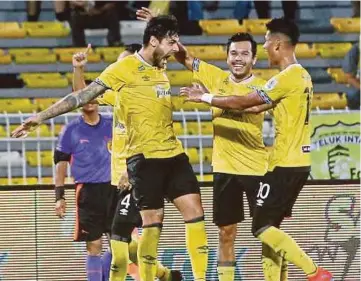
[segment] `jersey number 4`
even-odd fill
[[[307,87],[304,92],[307,96],[306,99],[307,97],[307,104],[306,115],[304,124],[307,125],[309,124],[309,119],[311,107],[311,103],[313,94],[313,89],[312,87],[310,88]]]

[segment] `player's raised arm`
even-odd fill
[[[98,96],[104,93],[108,89],[105,85],[94,82],[88,86],[81,90],[73,92],[69,94],[62,99],[43,111],[25,120],[23,124],[16,128],[10,135],[15,138],[25,137],[29,131],[33,130],[43,122],[47,120],[71,111],[75,109],[84,105]]]
[[[72,82],[73,90],[77,91],[82,89],[86,87],[86,84],[84,76],[84,68],[87,63],[87,56],[91,48],[91,44],[88,44],[88,45],[87,49],[83,52],[79,52],[73,55],[72,61],[73,69],[73,77]]]
[[[184,65],[188,70],[193,71],[193,65],[194,57],[190,54],[186,48],[182,43],[178,42],[178,46],[179,50],[178,52],[174,54],[174,56],[178,62]]]

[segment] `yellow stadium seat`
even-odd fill
[[[0,127],[0,137],[7,137],[7,133],[5,127],[1,126]]]
[[[193,147],[194,148],[189,148],[185,150],[185,151],[189,158],[189,160],[191,164],[197,164],[201,161],[199,161],[199,157],[197,149]]]
[[[279,70],[277,69],[254,69],[253,72],[254,75],[261,78],[265,80],[268,80],[275,75],[279,73]]]
[[[15,22],[1,22],[0,25],[0,38],[24,38],[26,35],[26,30],[21,27],[20,27],[19,23]]]
[[[120,54],[126,49],[123,47],[98,47],[100,48],[96,48],[95,51],[98,54],[100,54],[105,62],[115,62]]]
[[[327,73],[338,83],[344,83],[344,84],[348,82],[346,78],[345,74],[341,68],[328,68]]]
[[[52,105],[58,101],[59,101],[59,98],[35,98],[34,101],[34,103],[38,106],[39,110],[43,110],[47,108]]]
[[[18,113],[16,112],[30,113],[36,111],[37,107],[36,104],[32,103],[30,99],[24,98],[10,98],[8,99],[0,99],[0,107],[2,112],[5,111],[9,113]]]
[[[50,50],[46,48],[17,48],[15,49],[10,49],[9,52],[10,55],[14,56],[15,59],[15,63],[20,64],[51,63],[56,63],[57,59],[56,55],[50,52]]]
[[[213,148],[209,147],[205,147],[207,148],[203,148],[203,161],[207,163],[211,163],[212,162],[212,158]]]
[[[29,133],[28,137],[50,137],[51,135],[51,133],[48,126],[44,124],[41,124],[37,129]]]
[[[33,185],[37,184],[38,180],[36,179],[38,178],[32,177],[28,178],[12,178],[11,180],[11,185]],[[10,183],[10,179],[6,178],[0,178],[0,186],[7,185],[9,185]]]
[[[63,88],[68,86],[68,80],[59,73],[23,73],[19,76],[21,77],[28,88]]]
[[[85,80],[90,80],[94,81],[101,73],[99,72],[87,72],[83,74],[85,75],[84,76]],[[66,73],[66,77],[71,85],[72,82],[73,76],[73,73]]]
[[[73,55],[78,52],[84,52],[85,50],[85,48],[56,48],[52,50],[55,54],[59,56],[59,61],[65,63],[71,63]],[[100,62],[101,60],[101,55],[98,53],[94,53],[92,49],[91,49],[87,57],[88,62],[93,63]]]
[[[174,132],[177,136],[182,135],[184,135],[184,130],[182,124],[182,122],[173,122],[173,128]],[[1,130],[0,132],[1,134]]]
[[[8,50],[8,53],[12,55],[36,56],[39,55],[47,55],[51,53],[50,49],[44,48],[14,48]]]
[[[54,21],[55,22],[23,22],[23,26],[27,33],[30,37],[65,37],[69,35],[70,31],[70,29],[66,28],[62,23]]]
[[[53,155],[51,151],[40,151],[40,163],[38,163],[38,151],[27,151],[26,154],[26,159],[30,166],[38,166],[38,164],[45,167],[51,167],[53,164]]]
[[[321,57],[326,58],[343,58],[351,48],[353,44],[349,43],[315,43],[314,46],[317,51],[320,55]]]
[[[296,45],[296,53],[297,57],[302,58],[313,58],[317,56],[317,51],[313,45],[311,46],[305,43],[300,43]]]
[[[345,33],[359,33],[360,31],[360,18],[331,18],[330,22],[338,32]]]
[[[170,81],[170,84],[173,86],[187,86],[191,85],[192,81],[192,75],[193,75],[191,71],[184,70],[180,70],[178,71],[167,71],[167,75]]]
[[[189,102],[185,102],[183,97],[177,96],[172,96],[172,100],[173,108],[175,111],[179,111],[182,109],[185,111],[193,111],[196,109],[199,111],[208,111],[210,110],[210,106],[208,104],[200,103]]]
[[[246,19],[243,21],[243,25],[245,26],[246,31],[256,35],[265,35],[267,30],[266,25],[271,19]]]
[[[54,129],[55,136],[59,136],[60,132],[61,132],[64,126],[64,124],[55,124]]]
[[[225,60],[227,57],[226,51],[225,47],[224,47],[220,45],[211,45],[207,46],[203,45],[191,45],[193,46],[188,46],[186,47],[190,54],[193,56],[202,60]]]
[[[192,135],[212,135],[213,133],[213,127],[212,122],[201,122],[200,125],[200,130],[198,122],[188,122],[187,125],[187,134]],[[198,131],[201,130],[201,132]]]
[[[330,93],[318,93],[313,95],[312,108],[329,109],[333,108],[336,109],[342,109],[346,108],[347,104],[347,101],[346,94]]]
[[[212,182],[213,180],[213,174],[204,174],[203,177],[203,181],[201,175],[197,175],[198,182],[199,181],[208,182]]]
[[[0,55],[0,64],[10,64],[12,61],[11,56],[7,54],[3,54],[5,55]]]
[[[37,184],[47,184],[47,185],[55,183],[54,182],[55,178],[51,177],[42,177],[40,183],[40,180],[41,179],[37,180]],[[73,178],[69,177],[66,177],[65,180],[65,184],[73,184],[74,182]]]
[[[205,33],[209,35],[229,35],[234,34],[240,32],[245,32],[245,27],[240,25],[238,21],[238,20],[233,19],[235,20],[200,20],[199,23],[200,26]]]
[[[5,51],[1,49],[0,50],[0,56],[1,56],[5,55]]]

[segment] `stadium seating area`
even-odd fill
[[[12,183],[22,183],[25,178],[28,184],[37,182],[41,178],[43,183],[51,182],[53,173],[52,154],[54,147],[54,140],[67,118],[58,118],[53,121],[43,125],[24,142],[18,141],[9,142],[9,133],[25,116],[18,113],[30,113],[44,109],[71,91],[71,60],[73,53],[79,50],[71,47],[70,29],[62,23],[54,21],[52,7],[45,1],[40,22],[25,22],[25,5],[23,1],[7,1],[0,4],[0,168],[0,185],[9,183],[7,177],[13,177]],[[315,87],[313,110],[345,109],[347,105],[345,92],[347,88],[345,77],[341,67],[342,59],[359,37],[360,27],[360,18],[351,18],[351,6],[348,1],[328,2],[306,2],[301,2],[301,16],[300,25],[302,33],[301,41],[296,50],[300,63],[304,65],[311,74]],[[176,133],[187,147],[187,152],[196,172],[210,173],[212,127],[208,105],[185,103],[177,95],[180,86],[191,84],[192,74],[171,59],[168,66],[168,75],[172,85],[173,99],[175,111],[174,126]],[[203,60],[208,61],[227,70],[225,46],[228,36],[236,32],[243,31],[252,32],[258,43],[258,61],[256,65],[255,74],[267,80],[279,71],[275,69],[268,69],[267,57],[262,47],[266,20],[255,19],[253,9],[249,18],[240,24],[238,20],[202,20],[198,23],[204,32],[202,36],[185,36],[181,38],[193,55]],[[89,63],[87,67],[86,79],[93,79],[110,63],[115,61],[122,48],[106,47],[104,34],[87,32],[87,40],[94,46],[88,58]],[[122,29],[122,36],[124,43],[140,42],[144,22],[120,22]],[[264,128],[265,141],[268,145],[273,135],[272,123],[267,118]],[[281,12],[280,3],[272,3],[272,14],[276,16]],[[231,4],[221,2],[219,14],[227,12]],[[210,179],[208,175],[204,180]]]

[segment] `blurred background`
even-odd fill
[[[135,13],[138,8],[146,7],[176,16],[180,25],[181,40],[195,56],[227,70],[225,45],[229,36],[237,32],[251,32],[258,44],[258,61],[253,72],[266,80],[278,73],[278,69],[269,69],[266,53],[262,49],[268,18],[285,16],[298,22],[302,37],[296,49],[298,60],[311,74],[314,85],[314,93],[312,117],[312,180],[360,180],[360,1],[0,1],[0,212],[6,219],[0,237],[0,280],[84,280],[80,254],[84,250],[69,242],[73,217],[69,215],[65,221],[53,223],[53,191],[42,188],[41,184],[52,184],[54,172],[53,155],[58,135],[63,125],[79,115],[77,111],[53,119],[42,125],[26,139],[11,139],[9,135],[11,131],[34,112],[44,109],[71,91],[72,55],[90,43],[92,47],[86,68],[86,79],[94,80],[105,67],[116,60],[126,44],[141,43],[145,23],[136,20]],[[326,186],[316,186],[311,195],[302,199],[301,216],[307,220],[311,214],[304,209],[311,200],[320,200],[318,208],[311,211],[324,219],[316,231],[322,247],[309,249],[322,261],[330,262],[331,269],[336,267],[338,280],[359,281],[359,239],[355,241],[359,227],[359,185],[352,186],[333,186],[331,190],[342,190],[342,194],[333,193]],[[207,105],[185,103],[177,96],[180,87],[191,83],[192,75],[171,58],[167,67],[172,89],[174,108],[174,126],[176,133],[183,144],[200,181],[211,182],[212,134],[211,114]],[[187,272],[189,268],[183,247],[169,249],[164,241],[163,263],[173,265],[173,256],[179,255],[181,262],[175,263]],[[63,245],[59,252],[59,263],[68,263],[68,257],[74,255],[72,266],[80,265],[65,276],[56,264],[47,264],[53,250],[59,243]],[[263,129],[264,140],[268,148],[272,149],[274,128],[271,116],[266,116]],[[261,269],[252,262],[258,259],[256,254],[250,263],[252,274],[237,272],[237,280],[260,280]],[[329,218],[336,213],[336,224],[347,226],[338,235],[330,236],[330,230],[335,223]],[[206,204],[211,206],[211,189],[204,188]],[[52,239],[55,231],[63,236],[56,245]],[[239,259],[243,260],[247,247],[238,249]],[[307,244],[307,233],[300,233],[301,243]],[[13,234],[17,232],[23,233],[15,244]],[[209,238],[216,243],[217,231],[213,232]],[[112,114],[111,108],[101,108],[107,114]],[[335,256],[329,257],[326,253],[336,250]],[[293,280],[301,280],[301,275],[296,274]],[[330,192],[327,196],[318,198],[325,191]],[[69,172],[67,183],[73,183]],[[251,249],[258,249],[256,245],[250,244]],[[242,232],[248,237],[249,229]],[[340,212],[340,206],[348,211]],[[50,277],[58,272],[56,279]],[[247,243],[256,243],[247,238]],[[299,228],[296,223],[290,227]],[[171,215],[174,210],[169,206]]]

